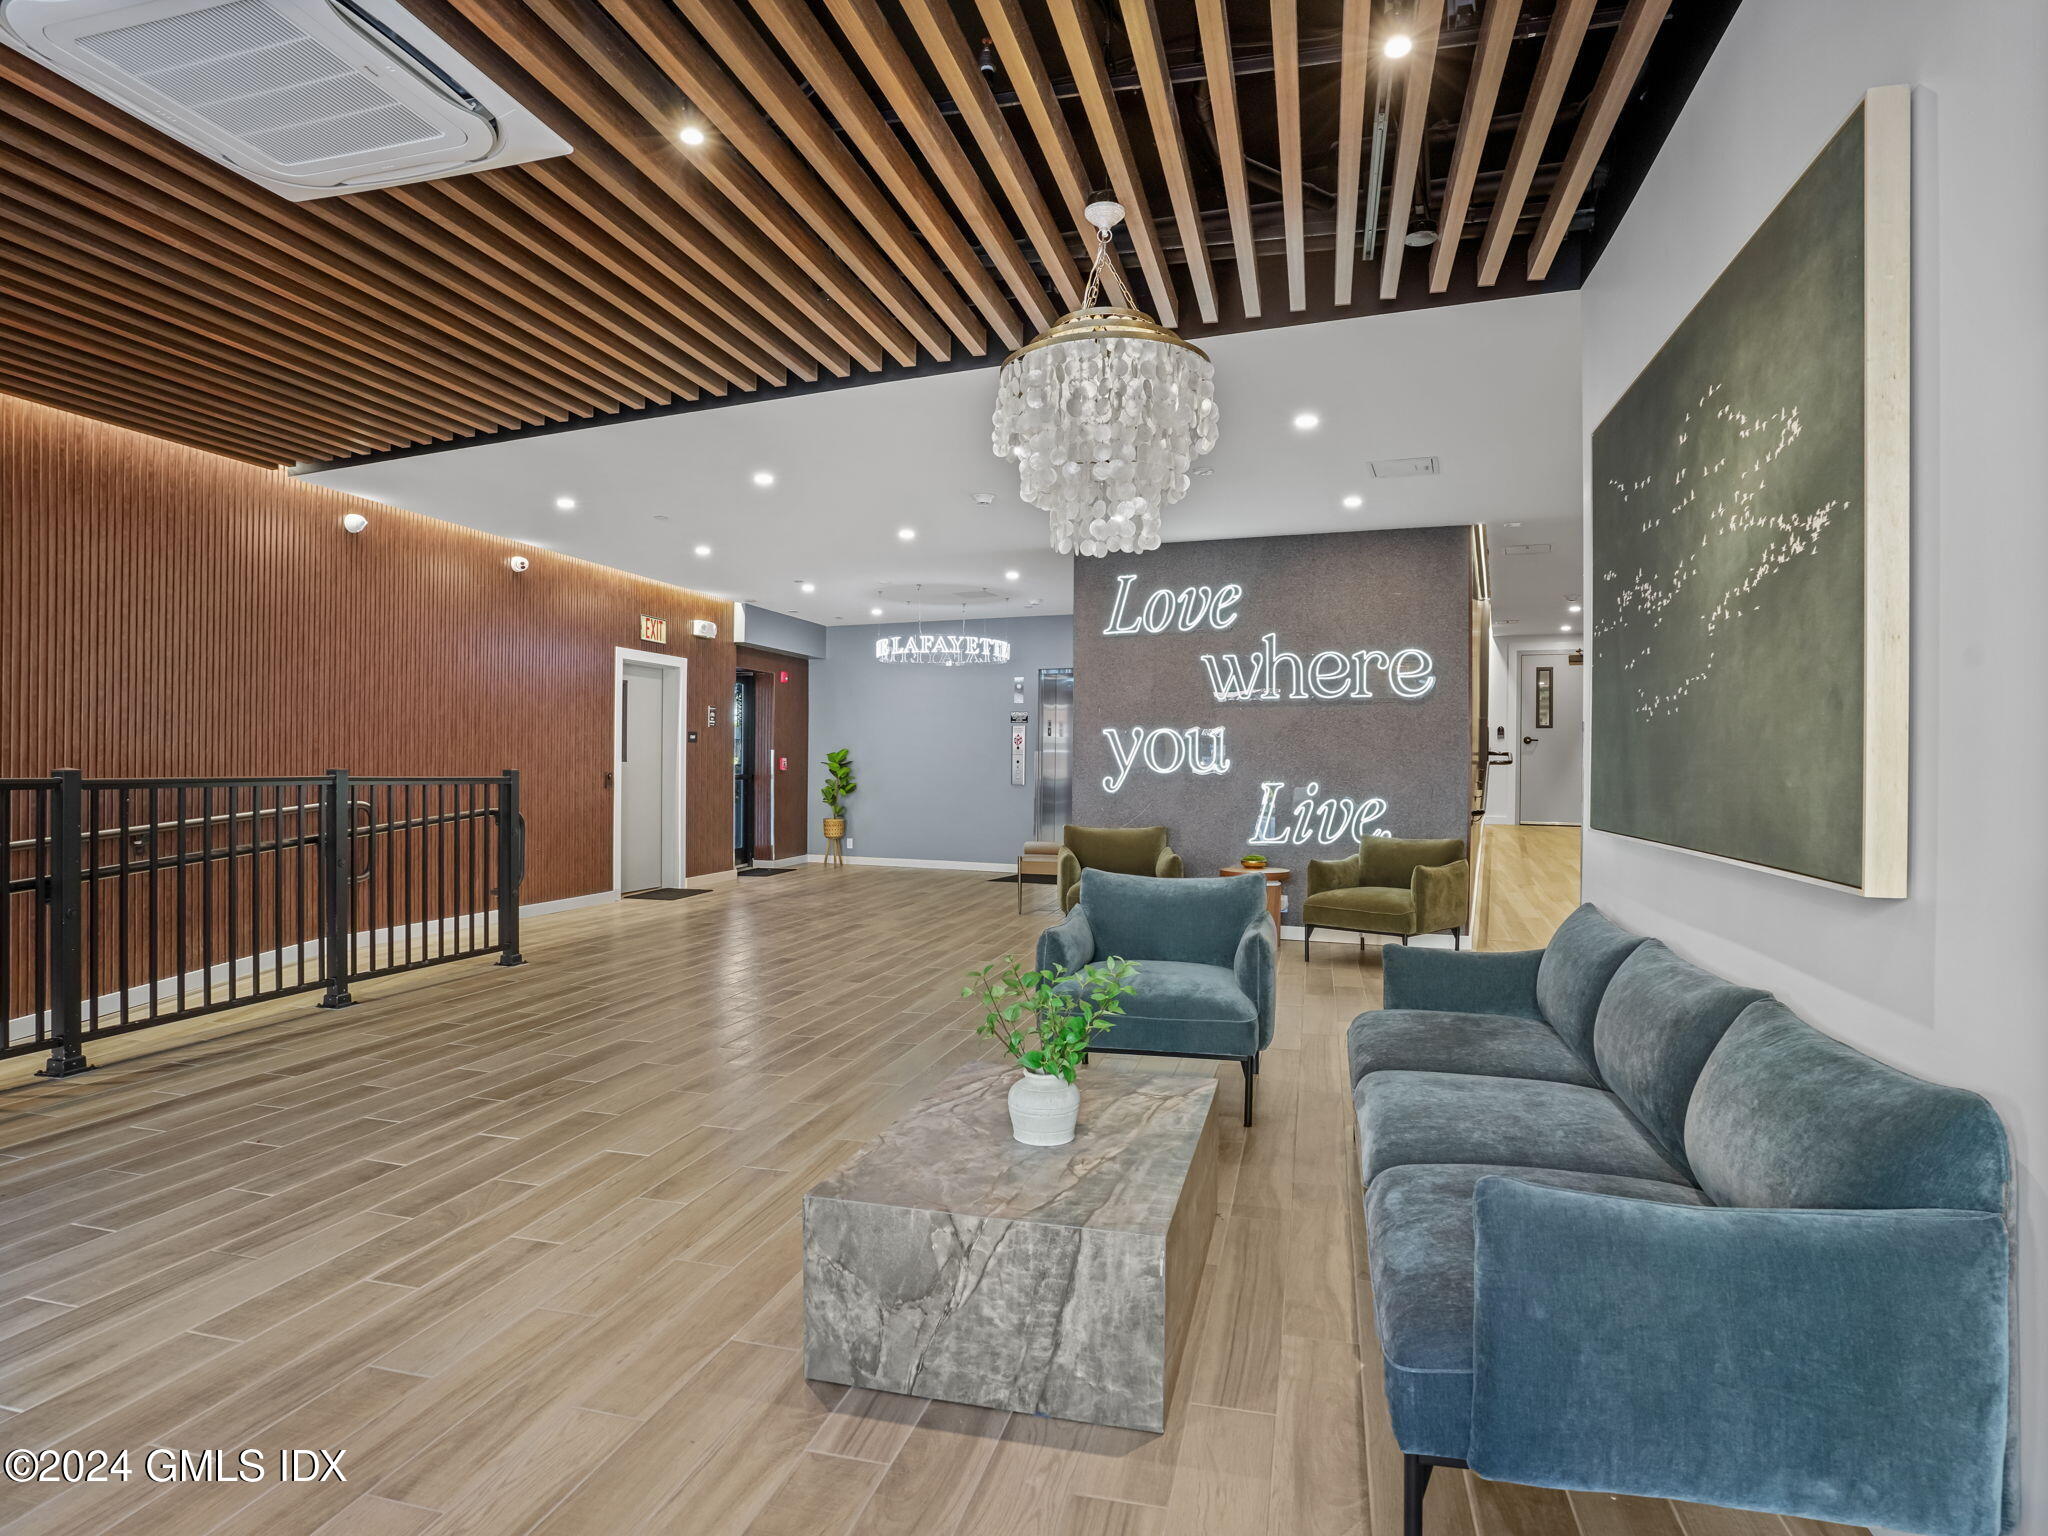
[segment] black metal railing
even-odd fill
[[[87,1069],[85,1041],[286,995],[321,989],[324,1007],[346,1006],[354,981],[493,952],[505,966],[521,963],[517,920],[525,841],[517,772],[481,777],[357,777],[338,769],[319,776],[224,779],[87,779],[74,769],[42,779],[0,779],[0,818],[7,832],[6,909],[0,928],[0,1057],[50,1050],[42,1075],[64,1076]]]

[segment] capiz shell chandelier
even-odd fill
[[[992,449],[997,456],[1015,458],[1023,500],[1049,511],[1052,547],[1059,553],[1092,556],[1156,549],[1161,541],[1161,509],[1186,495],[1192,459],[1210,451],[1217,440],[1218,416],[1213,397],[1213,365],[1205,354],[1137,308],[1111,257],[1111,233],[1125,211],[1115,202],[1096,202],[1084,210],[1099,238],[1082,305],[1004,361],[993,419]],[[1106,283],[1122,293],[1123,305],[1101,304]]]

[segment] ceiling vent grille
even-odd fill
[[[568,147],[389,0],[0,0],[0,37],[141,119],[290,199],[301,200],[565,153]]]
[[[1440,471],[1439,460],[1434,456],[1415,456],[1403,458],[1385,459],[1370,462],[1370,471],[1375,478],[1386,479],[1438,475]]]

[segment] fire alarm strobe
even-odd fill
[[[691,621],[690,628],[692,635],[698,638],[709,639],[715,639],[718,634],[718,627],[715,621],[703,619]]]

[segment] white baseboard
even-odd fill
[[[846,855],[845,862],[850,865],[859,865],[987,872],[999,874],[1013,874],[1017,871],[1014,863],[997,863]],[[808,863],[823,863],[826,855],[820,853],[812,853],[807,856]]]
[[[556,899],[545,902],[521,905],[520,912],[522,919],[610,903],[619,899],[618,893],[611,891],[599,891],[577,896]]]

